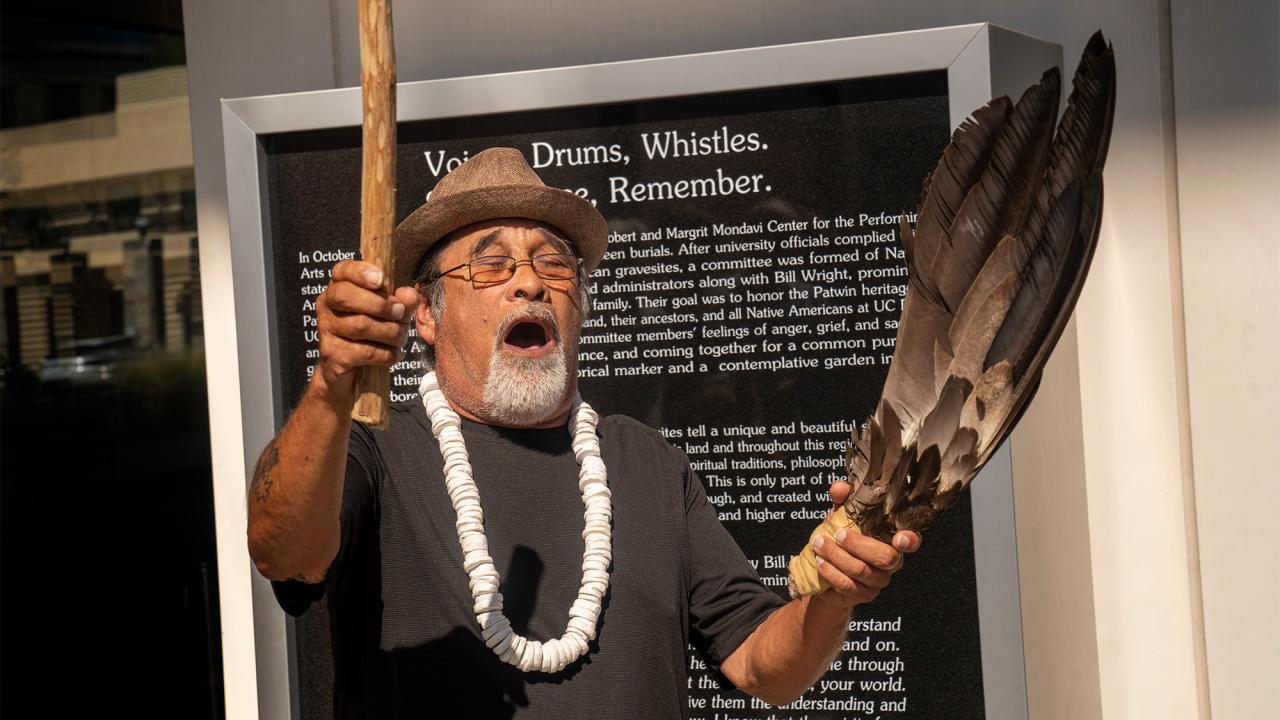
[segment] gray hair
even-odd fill
[[[420,296],[428,302],[433,319],[439,326],[444,310],[444,288],[441,277],[436,276],[440,269],[440,257],[444,249],[456,239],[460,230],[455,230],[432,245],[432,246],[419,262],[414,282]],[[580,321],[584,322],[590,317],[592,306],[592,290],[590,277],[584,265],[580,263],[577,272],[577,282],[581,315]],[[420,368],[423,373],[435,369],[436,352],[433,344],[419,338],[422,348],[419,356]],[[582,258],[574,244],[556,236],[564,246],[560,249],[570,251],[575,257]]]

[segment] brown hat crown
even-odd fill
[[[454,230],[479,222],[507,217],[535,220],[556,228],[566,235],[578,250],[588,271],[593,270],[602,259],[608,238],[608,227],[603,217],[590,202],[569,191],[548,187],[528,164],[520,151],[512,148],[490,148],[471,157],[439,181],[427,201],[401,222],[395,233],[395,277],[397,286],[409,285],[419,262],[430,247]]]
[[[487,186],[531,185],[545,187],[541,179],[526,162],[520,151],[512,148],[491,148],[469,159],[442,178],[432,192],[432,197],[445,197],[477,188]]]

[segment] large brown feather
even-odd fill
[[[1098,32],[1090,39],[1073,80],[1073,91],[1055,132],[1060,76],[1052,69],[1013,106],[1005,97],[994,100],[957,129],[950,145],[926,181],[916,228],[902,227],[910,275],[893,358],[877,412],[853,439],[845,463],[854,489],[844,509],[862,532],[886,541],[898,529],[922,530],[953,502],[1008,435],[1035,393],[1043,367],[1067,322],[1081,290],[1098,238],[1102,196],[1101,172],[1110,138],[1115,98],[1114,52]]]

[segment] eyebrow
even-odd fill
[[[470,255],[473,258],[478,257],[484,251],[494,244],[495,244],[501,232],[501,227],[482,237],[472,249]]]
[[[574,253],[575,247],[571,242],[542,227],[536,227],[532,229],[542,235],[557,251],[562,252]],[[489,233],[480,239],[471,250],[470,255],[473,258],[477,257],[486,250],[498,242],[503,229],[499,228]]]
[[[558,250],[572,253],[574,247],[571,242],[555,234],[543,227],[535,227],[534,230],[542,235]]]

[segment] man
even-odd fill
[[[273,582],[281,606],[296,616],[323,595],[331,614],[337,717],[441,716],[446,717],[684,717],[690,641],[736,686],[774,705],[795,699],[821,675],[841,645],[853,605],[872,600],[901,564],[900,550],[853,533],[814,543],[832,591],[786,604],[764,585],[720,523],[686,457],[654,431],[621,415],[598,420],[575,405],[579,330],[590,308],[586,275],[603,257],[608,228],[593,205],[567,192],[545,187],[517,150],[497,148],[478,154],[440,181],[429,200],[397,228],[395,293],[383,293],[378,269],[355,261],[339,262],[317,307],[321,361],[288,424],[263,452],[249,492],[249,547],[257,568]],[[436,374],[423,385],[424,401],[395,406],[382,434],[349,421],[356,367],[393,364],[402,357],[409,322],[414,322]],[[913,552],[920,538],[908,532],[894,538],[894,547]],[[832,499],[841,502],[849,487],[839,483]]]

